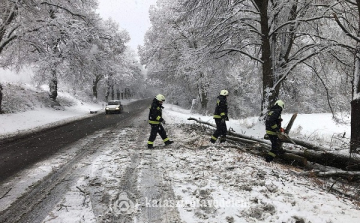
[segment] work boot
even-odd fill
[[[277,153],[279,154],[277,155],[283,155],[285,152],[285,150],[281,148],[282,149],[279,149]]]
[[[275,153],[271,151],[269,152],[268,153],[265,157],[265,161],[268,162],[269,162],[273,161],[277,154],[275,154]]]
[[[169,145],[175,142],[173,141],[169,140],[165,142],[165,145]]]
[[[270,155],[266,155],[265,157],[265,161],[269,163],[274,160],[274,157]]]
[[[148,144],[148,149],[152,149],[153,148],[153,144]]]
[[[212,138],[211,137],[210,142],[214,144],[216,141],[216,140]]]
[[[220,137],[220,143],[225,143],[226,142],[226,138],[222,137],[221,139]]]

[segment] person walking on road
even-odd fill
[[[266,133],[268,136],[271,142],[271,149],[268,153],[265,158],[266,162],[271,162],[277,156],[283,153],[283,151],[281,147],[281,141],[278,136],[281,132],[285,132],[281,126],[282,119],[281,117],[281,113],[283,110],[285,106],[284,102],[281,100],[277,100],[274,105],[274,106],[270,108],[266,115],[265,125],[266,127]]]
[[[150,109],[149,114],[149,123],[151,127],[151,131],[150,136],[148,140],[148,148],[153,148],[153,145],[157,135],[158,132],[161,137],[165,145],[169,145],[173,143],[167,136],[166,132],[162,124],[165,124],[165,120],[162,117],[162,109],[164,108],[162,105],[165,100],[165,98],[162,94],[158,94],[153,100],[153,101],[149,109]]]
[[[226,138],[227,130],[226,121],[228,121],[228,112],[227,97],[229,93],[227,90],[221,90],[219,96],[217,97],[216,106],[213,118],[214,118],[216,125],[216,129],[212,136],[211,137],[210,141],[211,143],[215,143],[219,136],[220,138],[220,143],[226,142]]]

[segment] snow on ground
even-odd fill
[[[295,222],[330,223],[342,222],[353,223],[360,222],[360,213],[359,206],[344,198],[327,192],[328,183],[297,175],[302,170],[276,163],[268,164],[261,158],[240,151],[228,145],[209,144],[210,134],[192,129],[187,124],[195,123],[186,119],[190,117],[199,118],[203,121],[214,123],[212,117],[199,115],[173,105],[165,104],[164,117],[168,123],[164,126],[175,143],[172,147],[150,151],[145,148],[149,129],[138,127],[123,129],[113,133],[114,142],[106,144],[95,154],[77,165],[86,167],[82,175],[45,219],[44,222],[96,222],[97,213],[91,208],[95,206],[79,189],[86,191],[93,186],[95,180],[106,189],[115,193],[127,165],[135,165],[129,160],[130,156],[140,155],[141,159],[138,164],[140,183],[146,179],[149,168],[149,162],[153,162],[150,166],[158,172],[160,188],[170,187],[174,197],[160,198],[163,200],[134,200],[135,207],[153,206],[165,210],[176,207],[182,222]],[[22,113],[0,115],[0,129],[2,137],[42,126],[48,126],[90,115],[89,110],[102,110],[102,106],[85,104],[66,108],[63,112],[44,108]],[[7,206],[28,187],[74,156],[74,151],[90,139],[84,139],[73,146],[73,149],[59,154],[37,164],[20,174],[12,181],[0,186],[0,207]],[[351,126],[334,124],[329,114],[313,114],[305,115],[299,114],[292,129],[294,136],[316,140],[320,143],[332,142],[333,135],[349,134]],[[243,120],[230,119],[228,126],[237,132],[259,138],[263,138],[264,130],[263,124],[256,117]],[[137,143],[131,137],[140,133],[143,141]],[[285,125],[290,118],[291,114],[284,114],[283,118]],[[158,137],[154,144],[158,146],[162,142]],[[132,146],[124,146],[119,149],[118,145],[122,145],[126,143]],[[11,187],[11,191],[6,190]]]

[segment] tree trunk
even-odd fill
[[[57,80],[56,70],[52,70],[51,73],[52,71],[52,77],[49,84],[50,94],[50,98],[54,101],[56,101],[57,95],[58,95],[57,90],[58,85]]]
[[[114,100],[115,98],[114,85],[112,85],[111,88],[111,99]]]
[[[261,111],[262,116],[266,110],[269,106],[274,104],[278,96],[278,91],[279,87],[273,90],[274,80],[274,71],[272,66],[271,47],[269,33],[270,33],[268,17],[267,11],[268,9],[268,0],[254,0],[259,10],[260,14],[260,20],[262,39],[261,38],[262,43],[261,52],[261,59],[263,62],[262,66],[263,86],[263,91]]]
[[[92,90],[93,92],[93,96],[94,100],[97,100],[98,94],[97,89],[97,85],[99,81],[97,78],[93,80]]]
[[[201,105],[201,109],[202,111],[206,111],[207,110],[207,106],[208,102],[207,93],[203,90],[205,89],[201,89],[200,95]]]
[[[105,94],[105,101],[108,102],[110,92],[110,88],[108,87]]]
[[[309,149],[302,151],[294,149],[290,150],[285,149],[286,153],[278,157],[288,161],[296,160],[298,164],[302,165],[306,165],[307,161],[314,162],[324,165],[331,166],[345,170],[360,171],[360,159],[355,157],[350,157],[345,155],[339,154],[333,154],[326,151],[320,147],[307,142],[304,142],[296,139],[292,139],[296,144],[304,147]],[[269,142],[261,139],[255,138],[241,134],[230,131],[228,131],[228,135],[227,137],[231,140],[254,144],[254,146],[248,149],[252,150],[256,149],[260,151],[258,152],[251,151],[252,153],[260,155],[264,155],[271,146]],[[193,118],[188,118],[188,120],[192,120],[202,124],[205,124],[210,126],[215,127],[215,125]],[[247,148],[246,146],[243,148]],[[302,159],[305,158],[306,160]]]
[[[352,91],[353,97],[351,103],[351,130],[350,149],[350,153],[356,152],[360,152],[360,118],[359,114],[360,110],[360,44],[358,41],[357,44],[355,56],[355,68],[353,80],[353,93]],[[358,18],[358,31],[357,36],[360,37],[360,0],[357,0]]]
[[[360,108],[360,99],[356,99],[351,102],[351,131],[350,148],[350,152],[352,153],[356,152],[360,152]]]
[[[1,83],[0,85],[0,114],[2,114],[2,99],[3,95],[2,90],[3,89]]]
[[[116,99],[119,100],[120,100],[120,92],[121,94],[120,89],[117,89],[116,92]],[[126,89],[125,91],[125,96],[126,94]]]
[[[203,112],[207,111],[208,99],[207,91],[207,87],[204,83],[204,78],[205,78],[203,73],[201,71],[200,76],[198,87],[199,94],[201,106],[201,112]]]
[[[110,84],[108,79],[106,82],[107,83],[105,96],[105,100],[107,103],[109,98],[110,92]]]

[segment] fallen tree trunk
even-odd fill
[[[292,139],[296,144],[297,145],[308,148],[309,149],[317,151],[326,151],[326,148],[312,144],[308,143],[310,142],[301,141],[303,140],[293,139],[292,137]],[[285,142],[288,143],[292,143],[290,142]]]
[[[339,154],[334,154],[326,151],[322,152],[312,151],[308,149],[307,150],[301,151],[292,151],[294,154],[302,156],[309,160],[309,161],[317,163],[322,165],[335,167],[346,171],[360,171],[360,161],[358,158],[354,158],[347,156]]]
[[[230,136],[226,139],[242,143],[253,144],[252,147],[245,148],[237,147],[240,150],[248,152],[252,154],[261,156],[265,156],[270,148],[271,150],[271,145],[267,144],[262,144],[258,142],[252,140],[237,138],[239,137],[232,137]],[[293,163],[295,161],[298,165],[303,166],[307,166],[307,162],[306,158],[299,156],[298,155],[287,152],[279,156],[281,159],[289,163]]]
[[[328,176],[334,177],[351,178],[357,177],[358,179],[360,176],[360,171],[344,171],[338,170],[336,171],[319,172],[315,172],[315,175],[318,176],[323,176],[330,177]]]
[[[295,139],[292,139],[297,145],[306,148],[306,150],[291,150],[285,149],[286,153],[279,156],[282,159],[289,161],[293,160],[297,161],[301,165],[306,166],[308,161],[320,164],[322,165],[335,167],[347,171],[360,171],[360,159],[347,156],[339,154],[334,154],[326,151],[326,149],[310,143]],[[271,148],[271,144],[267,141],[237,133],[229,131],[228,134],[228,138],[232,140],[240,142],[253,144],[259,147],[253,146],[252,149],[260,150],[260,155],[264,155],[266,151]],[[201,121],[194,118],[188,118],[188,120],[192,120],[196,122],[214,127],[216,126],[207,122]],[[251,152],[258,155],[259,155],[259,152]]]

